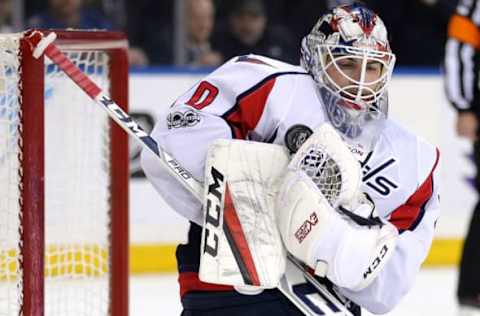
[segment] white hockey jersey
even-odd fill
[[[286,132],[296,125],[303,124],[314,130],[326,119],[314,80],[303,68],[260,56],[249,55],[234,58],[207,76],[183,95],[169,108],[159,114],[159,120],[151,134],[161,147],[171,154],[199,180],[203,180],[205,160],[208,145],[217,138],[236,138],[284,145]],[[361,147],[350,147],[361,163],[363,175],[362,189],[374,200],[379,215],[393,223],[400,233],[394,255],[371,285],[358,292],[340,289],[346,297],[375,313],[383,313],[393,308],[413,284],[414,279],[428,253],[433,237],[435,223],[439,215],[438,170],[439,153],[437,149],[392,121],[388,119],[372,152],[364,152]],[[202,225],[201,205],[178,182],[163,171],[151,154],[144,152],[142,156],[142,164],[146,174],[157,190],[174,209],[192,222]],[[182,289],[182,293],[195,288],[192,284],[191,275],[187,278],[191,284]]]

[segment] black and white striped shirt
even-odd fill
[[[480,115],[479,95],[480,91],[479,82],[480,52],[480,0],[460,0],[455,13],[451,18],[448,28],[448,38],[445,50],[445,85],[447,97],[452,105],[459,111],[472,111]]]

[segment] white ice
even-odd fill
[[[422,269],[413,288],[400,303],[393,312],[386,314],[390,316],[423,316],[427,315],[444,316],[456,316],[457,310],[455,296],[457,273],[455,269],[445,269]],[[181,309],[177,279],[177,275],[159,275],[135,276],[130,278],[130,316],[161,316],[180,315]],[[361,315],[369,316],[373,314],[365,312]]]

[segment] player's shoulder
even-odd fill
[[[297,65],[290,64],[279,60],[264,56],[260,55],[252,54],[247,55],[237,56],[227,61],[222,67],[235,68],[245,70],[249,70],[260,73],[268,73],[293,72],[297,72],[306,73],[305,69]]]
[[[403,126],[399,123],[391,119],[387,119],[383,135],[397,157],[401,157],[403,161],[409,161],[409,164],[416,164],[417,170],[421,173],[429,173],[436,168],[440,157],[440,153],[437,147],[426,140],[422,137],[414,133]]]
[[[292,78],[298,75],[302,76],[309,75],[301,66],[289,64],[275,59],[259,55],[249,54],[250,55],[238,56],[232,58],[218,68],[208,76],[208,81],[218,81],[223,85],[232,85],[236,87],[240,87],[247,88],[265,80],[282,76],[286,76]]]

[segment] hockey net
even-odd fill
[[[107,115],[67,78],[65,74],[47,59],[33,60],[31,48],[23,38],[25,34],[2,34],[0,38],[0,193],[0,315],[128,315],[128,159],[127,136],[108,119]],[[128,67],[126,54],[127,42],[122,34],[111,32],[96,32],[67,31],[58,33],[56,44],[85,72],[120,105],[126,108],[128,100]]]

